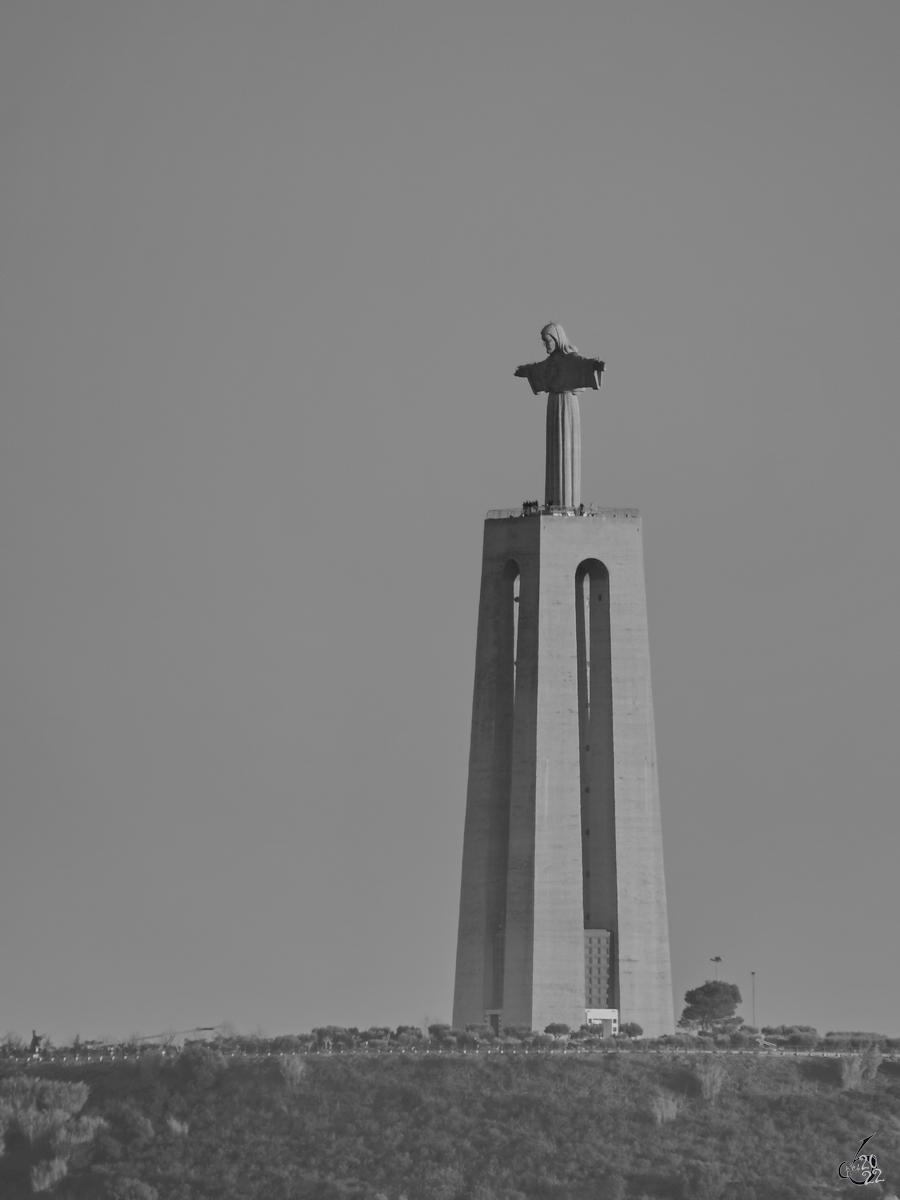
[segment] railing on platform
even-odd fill
[[[634,508],[602,508],[582,505],[577,508],[563,508],[544,505],[535,502],[524,504],[516,508],[488,510],[486,520],[496,520],[550,515],[570,517],[588,517],[612,519],[634,519],[639,517],[639,510]]]

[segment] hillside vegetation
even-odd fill
[[[719,1054],[475,1055],[425,1056],[287,1055],[262,1062],[230,1061],[213,1049],[195,1044],[171,1059],[148,1053],[139,1062],[18,1067],[0,1073],[0,1119],[6,1151],[0,1161],[0,1196],[8,1200],[39,1194],[58,1200],[334,1200],[622,1200],[626,1197],[680,1200],[805,1200],[859,1193],[837,1173],[867,1135],[889,1187],[868,1187],[865,1198],[890,1196],[900,1176],[900,1063],[881,1061],[878,1049],[828,1060]]]

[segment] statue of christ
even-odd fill
[[[519,366],[513,374],[528,379],[534,393],[548,392],[545,485],[545,502],[548,507],[574,509],[580,506],[580,474],[581,462],[580,419],[577,393],[586,388],[599,389],[604,365],[601,360],[582,357],[569,342],[561,326],[554,321],[543,328],[540,333],[549,357],[540,362]]]

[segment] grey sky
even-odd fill
[[[643,511],[675,999],[720,968],[746,995],[755,969],[759,1019],[900,1033],[897,999],[900,473],[897,469],[900,288],[900,8],[892,1],[590,2],[356,0],[274,3],[7,0],[0,10],[0,663],[0,1027],[64,1038],[231,1022],[251,1031],[450,1018],[483,513],[541,495],[543,406],[512,369],[541,355],[540,326],[558,319],[581,351],[607,360],[603,390],[582,401],[585,500]]]

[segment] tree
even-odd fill
[[[496,1036],[492,1027],[483,1023],[471,1023],[466,1025],[465,1030],[476,1042],[488,1042],[493,1040]]]
[[[704,1029],[708,1029],[711,1024],[733,1016],[735,1008],[742,1000],[738,986],[722,981],[707,981],[702,986],[689,990],[685,994],[686,1004],[678,1024],[683,1027],[698,1024]]]
[[[619,1033],[631,1038],[641,1037],[643,1034],[643,1029],[637,1022],[625,1022],[619,1026]]]
[[[534,1032],[528,1025],[503,1025],[503,1034],[505,1037],[523,1040],[532,1036]]]
[[[102,1118],[95,1116],[78,1116],[88,1099],[88,1085],[83,1082],[66,1082],[14,1075],[0,1081],[0,1147],[5,1149],[0,1193],[6,1196],[48,1191],[56,1186],[67,1173],[70,1164],[107,1124]]]

